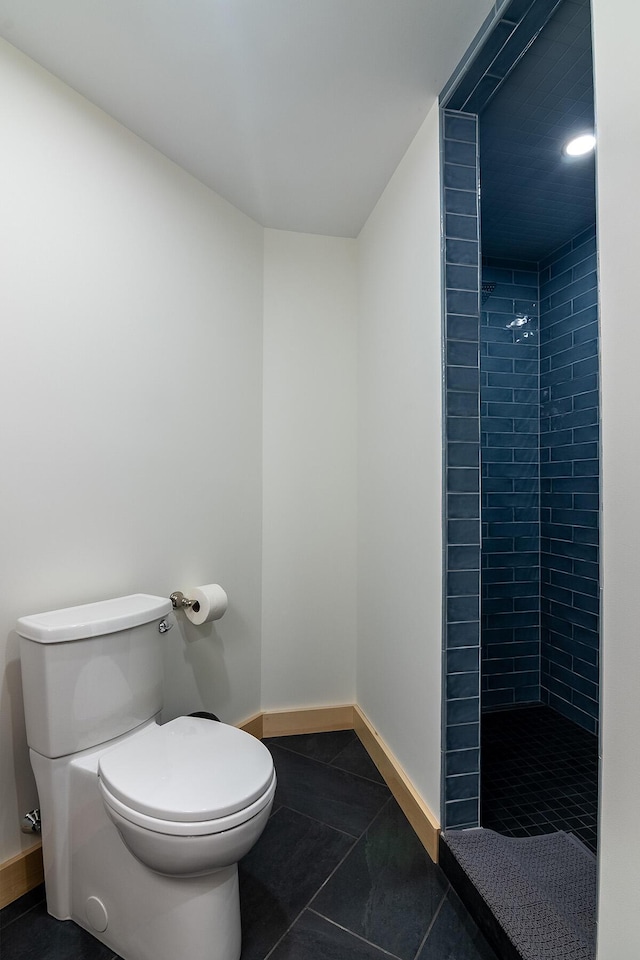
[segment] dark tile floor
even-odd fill
[[[431,862],[355,734],[349,731],[265,740],[273,754],[278,776],[278,788],[271,818],[260,841],[240,865],[240,885],[243,926],[242,960],[431,960],[496,960],[440,869]],[[1,911],[2,960],[113,960],[112,952],[70,922],[55,921],[47,915],[41,888]]]
[[[482,776],[481,821],[483,826],[505,835],[517,837],[530,836],[561,830],[575,834],[595,853],[597,844],[598,739],[545,705],[482,714]]]

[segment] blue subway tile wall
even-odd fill
[[[480,302],[480,252],[478,196],[477,116],[446,110],[442,112],[442,193],[444,233],[445,413],[445,626],[443,660],[444,685],[443,722],[443,779],[442,818],[446,827],[479,825],[480,700],[479,695],[480,631],[480,353],[479,330]]]
[[[599,630],[599,442],[597,268],[595,227],[591,227],[540,263],[540,367],[541,389],[540,421],[541,543],[541,682],[543,702],[595,734],[598,726]]]
[[[485,265],[482,274],[484,304],[481,316],[481,360],[482,558],[482,708],[486,709],[540,701],[540,593],[539,526],[540,512],[539,455],[539,382],[538,275],[537,264],[515,264]]]

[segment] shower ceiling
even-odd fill
[[[593,155],[574,159],[563,156],[562,148],[569,136],[594,129],[592,60],[589,0],[565,0],[480,115],[482,251],[486,257],[537,262],[595,221],[595,161]]]

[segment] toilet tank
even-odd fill
[[[172,609],[169,599],[143,594],[129,596],[23,617],[16,622],[19,636],[27,739],[30,747],[43,756],[54,758],[74,753],[100,744],[128,732],[158,713],[162,706],[162,664],[159,623]]]

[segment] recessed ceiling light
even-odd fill
[[[596,139],[593,134],[584,134],[573,138],[566,143],[563,148],[564,154],[570,157],[577,157],[585,155],[591,152],[595,148]]]

